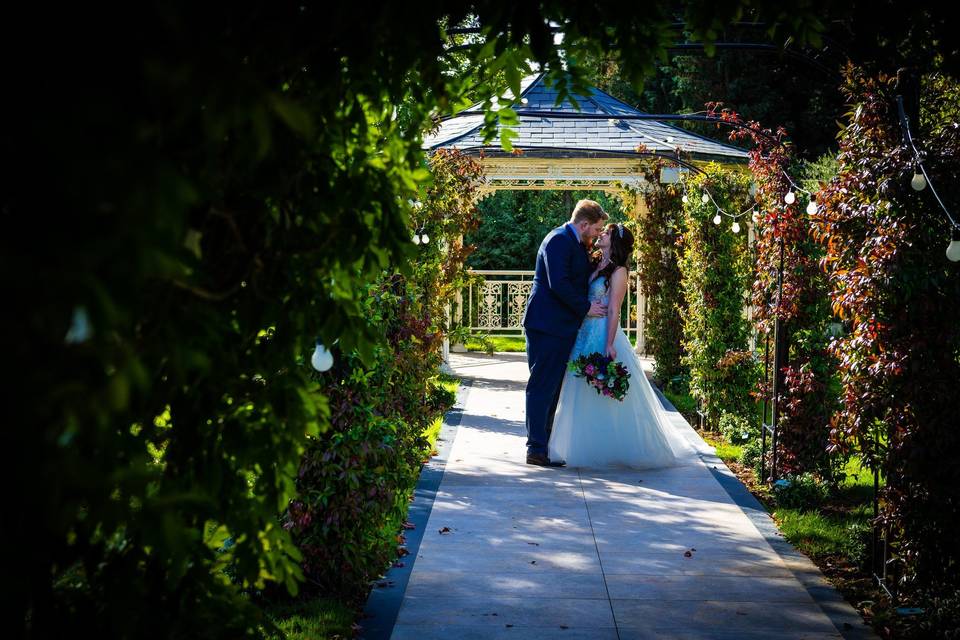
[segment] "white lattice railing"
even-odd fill
[[[453,312],[455,322],[469,328],[471,332],[502,336],[523,336],[522,319],[531,288],[534,272],[523,270],[472,270],[471,273],[481,277],[480,281],[461,292]],[[639,278],[634,278],[624,300],[621,312],[621,326],[636,345],[638,353],[645,353],[644,324],[646,307],[644,298],[639,288]]]

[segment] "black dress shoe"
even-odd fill
[[[533,465],[555,467],[563,467],[566,463],[563,461],[552,461],[544,454],[538,454],[527,454],[526,462]]]

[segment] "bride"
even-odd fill
[[[627,260],[632,253],[634,240],[630,231],[619,224],[611,224],[597,237],[595,248],[599,248],[601,256],[591,276],[588,295],[591,301],[599,300],[608,305],[607,317],[587,317],[581,326],[569,360],[597,351],[620,360],[630,373],[630,386],[622,402],[598,394],[595,389],[569,371],[565,372],[548,447],[548,457],[552,460],[565,460],[570,467],[624,466],[638,468],[665,467],[699,461],[698,450],[710,451],[702,446],[696,447],[672,423],[671,414],[664,409],[646,377],[619,320],[621,304],[628,285]]]

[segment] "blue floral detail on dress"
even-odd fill
[[[581,355],[605,351],[607,332],[607,317],[592,317],[588,316],[583,321],[570,356],[570,360],[577,358]],[[588,291],[588,297],[591,302],[600,301],[606,304],[609,300],[609,294],[607,290],[607,277],[599,277],[590,283]]]

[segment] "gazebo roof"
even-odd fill
[[[741,163],[748,159],[747,152],[737,147],[712,140],[656,120],[618,120],[617,115],[647,115],[592,86],[588,97],[575,96],[580,106],[579,112],[568,100],[557,106],[558,90],[547,85],[542,73],[523,79],[520,96],[528,101],[517,112],[530,111],[550,112],[568,115],[564,117],[519,116],[520,125],[514,128],[518,135],[512,141],[514,148],[522,149],[526,157],[592,157],[635,152],[641,144],[649,151],[672,156],[679,150],[685,157],[695,160],[712,160]],[[499,135],[490,145],[484,145],[481,130],[484,118],[481,104],[477,104],[442,122],[437,132],[425,138],[423,149],[456,148],[464,151],[485,149],[486,153],[497,153],[500,148]],[[569,115],[609,115],[611,118],[576,118]]]

